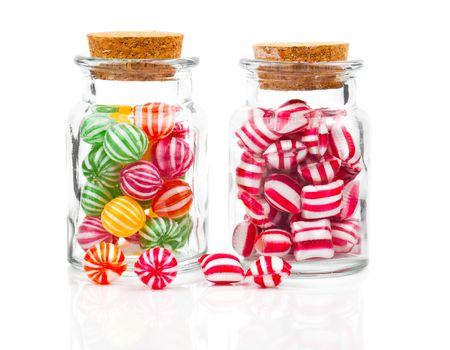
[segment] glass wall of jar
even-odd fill
[[[76,57],[75,63],[83,69],[83,90],[82,99],[71,112],[67,135],[68,168],[70,179],[68,217],[68,261],[75,266],[81,268],[85,251],[99,241],[116,243],[126,256],[129,271],[133,270],[134,262],[145,249],[157,246],[165,247],[173,251],[178,261],[180,271],[196,268],[198,259],[206,250],[207,208],[206,133],[206,118],[191,97],[192,88],[191,71],[198,63],[198,58],[186,58],[166,60],[120,59],[105,59],[86,57]]]
[[[355,74],[362,65],[361,61],[311,63],[289,62],[242,59],[240,63],[247,73],[247,100],[245,105],[236,111],[231,120],[230,165],[230,192],[229,196],[230,230],[233,234],[232,243],[234,250],[244,258],[244,263],[248,264],[259,255],[274,255],[282,257],[292,264],[292,276],[312,276],[350,273],[364,268],[368,263],[367,244],[367,170],[368,160],[367,138],[368,132],[364,113],[355,103]]]

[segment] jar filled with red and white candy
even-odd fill
[[[177,259],[179,271],[197,268],[197,259],[206,252],[207,171],[206,166],[206,119],[192,98],[192,70],[198,63],[198,58],[179,58],[182,36],[176,33],[137,33],[135,38],[128,33],[97,33],[89,36],[92,57],[76,57],[75,62],[81,68],[83,76],[83,88],[82,99],[71,112],[68,133],[68,156],[70,177],[68,223],[68,260],[77,267],[82,267],[86,251],[101,241],[113,243],[124,253],[129,271],[133,270],[134,263],[145,250],[158,246],[171,250]],[[153,55],[157,58],[135,58],[143,55]]]
[[[232,247],[248,264],[260,255],[279,256],[291,263],[293,276],[308,276],[352,273],[365,267],[368,263],[367,246],[367,173],[368,157],[366,144],[367,134],[364,116],[355,99],[356,73],[362,66],[362,61],[347,61],[347,44],[335,43],[272,43],[254,45],[255,59],[243,59],[239,62],[247,74],[246,104],[235,113],[231,121],[231,151],[230,226]]]

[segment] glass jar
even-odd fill
[[[69,187],[68,230],[68,260],[73,266],[81,268],[86,250],[97,242],[103,241],[116,243],[126,256],[129,271],[133,270],[134,262],[144,250],[159,245],[175,252],[180,272],[198,267],[197,260],[207,250],[207,182],[206,159],[206,120],[203,113],[192,99],[191,69],[198,64],[198,58],[186,58],[166,60],[122,59],[106,59],[86,57],[76,57],[75,62],[83,71],[83,88],[82,99],[71,112],[67,136],[68,168],[70,175]]]
[[[231,120],[229,213],[233,247],[247,266],[259,255],[274,255],[282,257],[292,263],[292,276],[310,276],[352,273],[365,267],[368,263],[367,246],[367,174],[368,156],[366,115],[355,103],[355,74],[363,66],[362,61],[351,61],[310,63],[241,59],[240,64],[247,72],[247,100],[245,105],[236,111]]]

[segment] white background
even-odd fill
[[[3,1],[0,7],[0,91],[1,110],[0,138],[1,220],[0,349],[95,349],[99,348],[180,349],[399,349],[449,349],[448,331],[450,310],[449,264],[450,252],[450,182],[448,162],[450,114],[449,21],[445,1],[220,1],[40,1]],[[215,250],[228,243],[230,232],[225,232],[227,212],[227,126],[230,113],[244,102],[244,74],[237,64],[239,57],[250,56],[252,43],[263,41],[347,41],[351,43],[350,58],[363,58],[367,64],[358,76],[358,102],[371,116],[370,266],[367,272],[348,279],[331,279],[324,281],[301,281],[274,291],[261,291],[250,287],[220,288],[208,287],[202,282],[188,286],[178,286],[159,294],[142,289],[135,281],[121,281],[118,285],[102,289],[87,283],[85,277],[70,270],[65,260],[65,127],[67,112],[80,98],[80,71],[72,62],[74,54],[88,54],[86,33],[112,30],[158,30],[179,31],[185,34],[183,56],[200,56],[201,62],[194,75],[194,98],[209,114],[210,204],[210,247]],[[115,320],[101,322],[101,316]]]

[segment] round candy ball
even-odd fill
[[[138,128],[136,126],[124,123],[120,123],[112,126],[106,133],[104,139],[104,147],[107,154],[111,159],[119,163],[124,164],[135,162],[141,159],[148,146],[148,139],[144,132]]]
[[[108,114],[104,113],[93,113],[93,114],[86,116],[83,120],[80,127],[80,137],[87,143],[94,145],[103,143],[104,137],[108,129],[114,125],[116,121],[108,116]]]
[[[158,102],[153,102],[142,105],[138,105],[133,108],[134,120],[134,124],[138,127],[143,130],[150,140],[157,140],[168,136],[172,131],[174,127],[174,123],[176,116],[180,110],[179,106]]]
[[[192,166],[194,157],[192,152],[190,149],[189,144],[180,138],[174,137],[166,137],[152,146],[151,157],[153,162],[160,171],[162,175],[168,178],[178,178],[183,176],[188,170]]]
[[[139,232],[140,236],[140,244],[142,248],[152,248],[157,246],[172,250],[172,251],[185,244],[184,232],[176,221],[169,218],[161,218],[157,217],[155,218],[148,218],[144,225]]]
[[[113,187],[118,184],[119,180],[119,176],[122,166],[118,163],[112,160],[106,153],[103,147],[95,147],[91,150],[86,158],[82,164],[82,170],[84,174],[88,181],[95,182],[107,187]]]
[[[140,201],[147,201],[153,198],[161,187],[163,183],[158,170],[153,164],[147,161],[142,160],[137,162],[130,164],[123,168],[120,174],[120,187],[122,192],[126,195]]]
[[[84,258],[84,269],[90,279],[98,284],[109,284],[121,276],[127,267],[124,254],[117,246],[111,243],[101,242],[91,247],[87,252]]]
[[[155,247],[144,252],[135,263],[135,272],[141,281],[152,289],[160,289],[164,288],[174,280],[177,274],[178,268],[178,264],[176,259],[172,253],[168,250],[160,247]]]
[[[93,183],[89,182],[85,184],[81,193],[81,206],[87,216],[100,216],[104,207],[113,197],[113,191],[110,189],[98,183]]]
[[[166,181],[152,201],[152,210],[158,217],[166,217],[175,219],[180,218],[187,214],[192,206],[193,198],[193,193],[188,183],[179,179]]]
[[[77,241],[82,249],[86,251],[96,244],[102,242],[112,243],[116,244],[118,239],[105,230],[103,226],[99,217],[90,217],[88,216],[83,219],[83,221],[79,227],[78,232],[76,236]]]
[[[101,214],[101,219],[103,227],[109,232],[115,236],[120,237],[127,237],[132,235],[141,229],[145,222],[145,215],[144,211],[137,201],[127,196],[122,196],[113,199],[107,204],[105,206]]]

